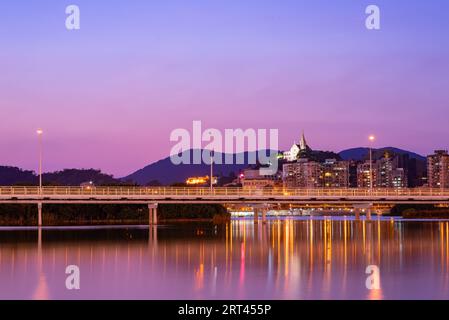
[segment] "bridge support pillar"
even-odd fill
[[[38,227],[41,227],[42,225],[42,206],[43,206],[41,202],[39,202],[38,205]]]
[[[366,212],[366,218],[367,220],[371,220],[372,215],[372,211],[371,207],[369,207]]]
[[[360,210],[361,212],[360,208],[355,208],[354,210],[355,214],[355,218],[356,220],[360,220]]]
[[[265,224],[267,223],[266,215],[267,211],[266,207],[265,209],[264,207],[262,210],[262,223]]]
[[[256,224],[258,223],[259,213],[259,209],[255,207],[254,208],[254,223]]]
[[[157,209],[158,205],[156,204],[148,204],[149,214],[149,225],[157,225],[158,223],[157,213]]]
[[[371,220],[372,210],[372,208],[373,204],[364,203],[360,204],[353,204],[355,215],[356,220],[360,220],[360,213],[362,209],[364,210],[365,214],[366,220]]]

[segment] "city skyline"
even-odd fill
[[[436,149],[432,152],[428,154],[422,154],[416,153],[412,150],[406,150],[394,147],[395,146],[375,147],[366,146],[360,147],[355,147],[339,151],[331,150],[319,150],[315,148],[310,148],[308,144],[304,141],[304,148],[310,150],[307,152],[316,152],[325,154],[329,153],[327,160],[336,160],[335,157],[340,157],[343,162],[353,161],[354,163],[365,164],[369,162],[369,154],[371,149],[373,153],[373,163],[387,154],[392,155],[408,154],[412,159],[416,157],[420,158],[424,161],[433,155],[443,152],[447,152],[447,150],[441,149]],[[291,147],[277,151],[285,163],[296,163],[302,158],[308,158],[309,156],[303,155],[300,150],[302,139],[305,139],[303,131],[301,138],[297,141],[292,142]],[[66,167],[61,169],[43,171],[43,173],[48,174],[59,172],[66,170],[94,170],[111,176],[116,179],[121,179],[134,174],[144,168],[136,168],[127,174],[122,176],[118,176],[106,171],[102,168],[86,167]],[[0,167],[11,167],[26,171],[32,171],[38,176],[40,171],[6,164],[7,165],[0,164]],[[170,159],[170,155],[165,156],[144,166],[147,167],[157,164],[161,161]],[[244,159],[248,169],[259,165],[252,163],[251,158],[245,156]],[[213,166],[219,167],[222,165],[231,165],[236,164],[234,160],[226,163],[225,158],[222,158],[222,163],[217,163]],[[195,165],[192,161],[180,164],[184,165]],[[264,150],[250,151],[245,150],[244,153],[258,152]],[[190,148],[182,152],[191,152],[196,149]],[[202,161],[196,165],[201,164],[207,165],[209,164]],[[223,151],[218,153],[221,153],[223,157],[227,152]],[[282,167],[278,167],[278,172],[282,171]],[[43,134],[41,129],[39,129],[39,135]],[[170,160],[174,166],[179,165]],[[367,152],[363,156],[360,152]],[[324,158],[318,161],[325,162]],[[231,154],[237,155],[238,151]],[[206,152],[208,149],[201,148]],[[358,150],[359,149],[364,149],[364,151]],[[368,139],[374,136],[369,136]],[[316,159],[312,159],[314,162]]]
[[[312,139],[314,149],[340,151],[351,147],[368,146],[367,135],[376,134],[375,147],[392,146],[426,155],[437,149],[449,149],[447,124],[449,93],[445,88],[449,83],[449,40],[445,34],[449,24],[445,16],[449,5],[446,1],[376,1],[382,11],[382,30],[370,31],[364,27],[366,1],[358,3],[346,1],[340,6],[330,1],[286,1],[282,3],[267,0],[262,7],[254,1],[244,2],[169,1],[152,3],[117,1],[112,8],[102,1],[77,1],[81,11],[81,30],[70,32],[64,28],[65,4],[43,1],[38,4],[29,1],[0,3],[1,56],[0,103],[0,163],[37,171],[38,142],[35,132],[38,127],[44,130],[44,172],[69,168],[99,168],[120,177],[168,155],[173,144],[169,141],[170,132],[177,128],[190,128],[192,120],[201,119],[208,128],[278,128],[280,136],[280,149],[287,150],[303,128]]]
[[[365,139],[369,142],[362,146],[354,146],[347,149],[337,151],[334,149],[329,149],[323,150],[315,148],[310,149],[315,151],[332,152],[338,155],[353,150],[361,148],[363,149],[377,151],[387,149],[397,149],[407,153],[414,154],[421,157],[426,158],[436,152],[443,151],[448,151],[444,148],[436,148],[427,154],[423,154],[419,153],[414,150],[406,150],[392,145],[378,146],[374,144],[377,139],[374,135],[370,135]],[[49,173],[56,172],[68,169],[77,169],[86,170],[90,169],[99,170],[104,173],[112,175],[115,178],[122,178],[134,173],[144,167],[155,164],[164,159],[170,158],[170,153],[156,160],[149,162],[138,168],[134,168],[130,171],[122,175],[117,175],[112,172],[105,171],[103,167],[86,166],[84,167],[77,167],[71,166],[59,167],[51,170],[42,169],[42,173]],[[294,160],[289,159],[290,155],[288,155],[292,152],[291,148],[299,147],[304,136],[304,129],[298,140],[293,140],[290,144],[286,144],[291,146],[287,148],[279,148],[279,151],[288,162],[292,162]],[[39,160],[40,152],[38,149],[34,160],[38,162],[37,169],[17,166],[13,164],[4,163],[0,163],[0,166],[9,167],[14,167],[28,171],[34,171],[37,175],[40,171],[40,165],[44,168],[45,161],[41,165]],[[44,133],[43,129],[40,128],[36,130],[37,139],[41,139]],[[244,152],[250,152],[259,151],[264,149],[259,149],[251,151],[248,151],[247,144],[246,142],[244,146],[245,147]],[[192,151],[196,149],[192,147],[184,150],[182,152]],[[208,143],[203,143],[201,150],[209,150],[203,146]],[[43,147],[41,140],[36,145]],[[225,150],[221,150],[222,155],[226,154]],[[240,152],[234,152],[231,154],[237,154]],[[221,164],[215,164],[218,166]],[[284,145],[284,143],[279,144]],[[306,144],[308,148],[310,147]]]

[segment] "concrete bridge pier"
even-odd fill
[[[259,223],[259,216],[261,213],[262,219],[262,223],[265,224],[267,223],[267,216],[268,206],[264,204],[254,204],[252,206],[254,213],[254,223],[257,224]]]
[[[371,220],[372,214],[372,204],[370,203],[364,203],[360,204],[353,204],[355,215],[356,220],[360,220],[360,213],[363,208],[365,211],[366,220]]]
[[[373,208],[369,207],[366,212],[366,218],[367,220],[371,220],[372,216],[372,209]]]
[[[257,224],[259,219],[259,209],[256,207],[253,208],[254,214],[254,223]]]
[[[356,220],[360,220],[360,210],[361,212],[360,208],[355,208],[354,210],[355,214],[355,218]]]
[[[42,206],[43,206],[41,202],[39,202],[38,205],[38,227],[41,227],[42,225]]]
[[[265,224],[267,223],[267,219],[268,205],[264,204],[254,204],[250,207],[252,207],[254,211],[254,222],[255,224],[259,223],[259,214],[262,213],[262,223]]]
[[[151,203],[153,204],[148,204],[149,214],[149,225],[157,225],[158,223],[157,210],[158,204]]]
[[[267,223],[267,219],[266,216],[268,210],[266,209],[268,208],[262,208],[262,223],[265,224]]]

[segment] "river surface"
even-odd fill
[[[239,219],[219,227],[206,224],[178,224],[174,225],[118,227],[54,228],[0,228],[0,299],[449,299],[449,221],[409,221],[398,219],[376,218],[372,221],[355,221],[352,217],[271,219],[265,224],[254,225],[252,220]],[[75,269],[65,270],[70,264],[79,268],[79,278]],[[74,286],[79,279],[79,290],[66,288]]]

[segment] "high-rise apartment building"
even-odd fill
[[[322,186],[326,188],[345,188],[349,187],[349,161],[338,161],[335,159],[326,159],[324,163],[321,164],[321,174]]]
[[[306,188],[310,189],[317,188],[344,188],[348,187],[349,179],[349,163],[346,161],[338,161],[334,159],[329,159],[322,163],[305,159],[299,159],[297,162],[287,163],[283,165],[283,181],[285,187],[296,188]]]
[[[428,186],[432,188],[449,188],[449,155],[447,150],[436,150],[434,154],[427,157],[428,181]]]
[[[373,187],[376,187],[377,184],[375,180],[377,176],[377,169],[375,165],[373,163],[372,170],[372,178],[370,178],[370,174],[371,170],[369,161],[365,161],[357,165],[357,187],[362,188],[371,188],[371,183],[373,179]]]
[[[369,160],[359,164],[357,167],[357,186],[360,188],[371,188],[371,180],[372,180],[373,188],[394,188],[398,189],[408,187],[407,170],[401,166],[400,157],[386,152],[381,159],[373,160],[371,169]],[[372,179],[370,177],[370,170],[372,170]]]

